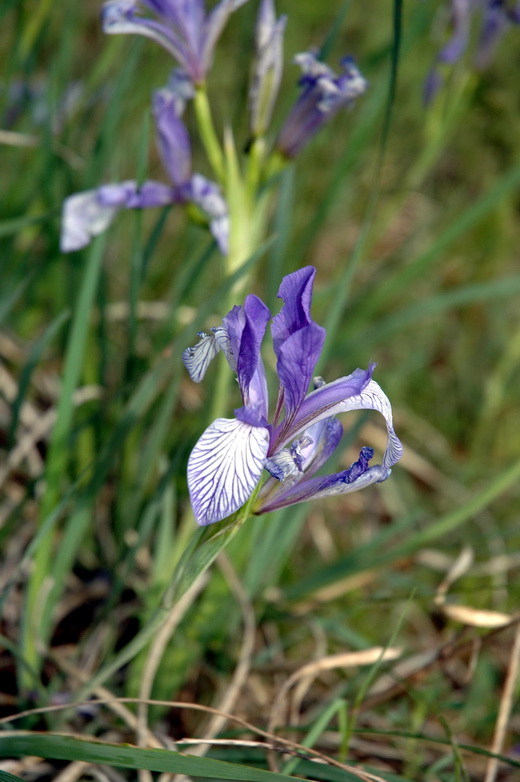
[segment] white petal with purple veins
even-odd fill
[[[182,356],[183,362],[193,381],[198,383],[202,381],[209,365],[211,361],[222,348],[217,340],[215,333],[207,334],[201,331],[199,335],[201,338],[195,346],[186,348],[183,352]]]
[[[269,443],[269,433],[266,428],[252,426],[236,419],[216,419],[205,431],[193,449],[188,462],[188,486],[191,502],[197,523],[203,526],[222,520],[240,508],[248,500],[259,481],[265,464]]]

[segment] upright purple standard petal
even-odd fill
[[[266,458],[269,441],[269,433],[266,428],[253,426],[236,419],[217,419],[205,431],[193,449],[188,462],[188,486],[193,510],[198,524],[204,526],[222,520],[240,508],[248,500],[260,479]]]
[[[313,323],[296,331],[283,341],[277,352],[277,372],[284,391],[285,415],[283,426],[285,431],[291,425],[305,397],[325,340],[325,329]]]
[[[292,334],[299,329],[309,325],[312,321],[310,311],[314,279],[316,274],[316,268],[308,266],[284,277],[278,292],[278,298],[283,299],[284,305],[279,313],[274,317],[271,329],[275,354],[277,352],[281,344]]]

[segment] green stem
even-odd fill
[[[223,183],[225,176],[225,169],[222,149],[215,131],[211,114],[211,111],[207,95],[204,85],[199,85],[196,89],[194,99],[194,105],[199,128],[200,136],[204,145],[207,155],[215,175],[219,182]]]

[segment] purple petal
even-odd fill
[[[294,158],[313,137],[334,115],[339,109],[350,105],[367,90],[368,84],[351,58],[343,58],[342,63],[342,73],[338,76],[326,65],[318,60],[313,52],[305,52],[295,56],[295,61],[302,68],[303,74],[299,83],[302,91],[285,122],[277,141],[277,149],[288,158]]]
[[[275,435],[276,451],[296,438],[298,434],[319,421],[350,409],[358,409],[348,407],[349,401],[353,399],[357,400],[370,381],[375,364],[371,364],[367,370],[357,369],[352,373],[333,382],[324,385],[307,396],[301,405],[289,429],[282,432],[283,423],[277,429]]]
[[[140,6],[137,0],[111,0],[105,3],[102,12],[102,21],[103,31],[108,34],[140,34],[153,40],[164,48],[188,71],[189,65],[186,56],[186,51],[182,41],[175,35],[173,31],[164,25],[149,19],[144,18],[134,15]]]
[[[310,324],[294,332],[279,345],[277,353],[277,372],[281,383],[284,389],[284,397],[286,416],[282,425],[284,429],[290,425],[305,397],[325,340],[325,329],[314,323]]]
[[[229,334],[231,349],[237,358],[237,376],[243,400],[246,406],[258,404],[263,405],[263,414],[267,417],[267,386],[264,367],[261,359],[260,352],[262,342],[270,315],[269,309],[259,298],[253,295],[248,295],[243,307],[235,306],[224,319],[223,324]]]
[[[104,232],[121,208],[144,208],[169,204],[176,200],[172,188],[161,183],[149,181],[138,187],[136,181],[128,180],[121,183],[104,185],[96,189],[73,195],[64,200],[62,214],[61,248],[63,252],[69,252],[87,246],[92,238]]]
[[[472,0],[452,0],[452,16],[453,34],[451,39],[438,55],[438,60],[443,63],[452,64],[458,60],[465,50],[468,44],[472,7]]]
[[[485,13],[480,33],[476,58],[476,64],[478,68],[485,68],[489,63],[497,45],[508,26],[509,22],[503,7],[489,6]]]
[[[361,392],[355,395],[348,396],[327,408],[327,412],[316,412],[314,422],[321,420],[325,417],[355,410],[374,410],[380,412],[385,419],[388,437],[387,444],[382,462],[382,469],[384,476],[373,480],[384,480],[389,474],[390,467],[401,458],[403,450],[401,443],[394,431],[391,405],[389,399],[376,382],[371,379],[363,388]],[[304,405],[314,396],[313,405],[315,406],[320,394],[326,395],[335,383],[323,387],[314,392],[305,400]],[[342,385],[342,381],[336,381],[340,386]]]
[[[381,465],[367,466],[373,455],[373,448],[361,448],[359,459],[346,470],[332,475],[302,481],[288,490],[276,494],[263,503],[257,512],[264,513],[294,504],[298,502],[349,493],[362,489],[376,482],[381,482],[388,478],[391,471]]]
[[[174,92],[166,88],[155,92],[153,102],[153,108],[157,131],[158,148],[164,165],[173,183],[178,187],[185,185],[191,178],[191,149],[188,131],[177,111],[178,97]]]
[[[240,508],[248,500],[259,481],[264,467],[269,441],[269,433],[266,428],[252,426],[237,419],[217,419],[205,431],[193,449],[188,462],[188,487],[193,509],[197,523],[203,526],[222,520]]]
[[[278,355],[279,348],[283,341],[300,328],[309,325],[312,321],[310,314],[313,284],[317,269],[311,266],[307,266],[283,278],[278,293],[278,297],[283,299],[284,305],[279,313],[274,317],[271,329],[275,353]]]
[[[332,454],[336,449],[341,439],[343,432],[343,428],[341,422],[334,417],[324,419],[313,425],[304,431],[299,441],[296,442],[302,463],[302,468],[307,478],[316,473]]]

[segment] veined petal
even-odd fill
[[[195,517],[199,525],[204,526],[222,520],[240,508],[250,497],[260,479],[264,467],[269,441],[269,433],[266,428],[253,426],[236,419],[217,419],[205,431],[193,449],[188,462],[188,487]]]
[[[274,349],[277,356],[280,345],[292,334],[299,329],[310,324],[312,320],[310,314],[313,284],[317,269],[311,266],[307,266],[283,278],[277,297],[283,299],[284,305],[281,310],[273,319],[271,330],[272,332]]]
[[[211,333],[199,332],[200,341],[194,346],[186,348],[183,352],[182,357],[183,362],[193,381],[198,383],[202,381],[210,363],[220,350],[224,351],[229,363],[231,351],[229,345],[229,337],[225,329],[222,326],[211,329]]]
[[[308,395],[302,403],[290,427],[286,429],[282,424],[277,428],[274,439],[276,450],[283,447],[297,437],[303,431],[319,421],[342,412],[346,412],[347,408],[342,408],[351,398],[358,397],[370,381],[375,364],[371,364],[367,370],[357,369],[352,373],[333,382],[325,384]]]
[[[391,405],[389,399],[378,384],[371,379],[363,388],[361,392],[355,395],[349,396],[333,405],[322,411],[317,410],[314,421],[318,421],[325,417],[355,410],[374,410],[380,412],[385,419],[388,436],[387,446],[382,461],[382,467],[385,472],[401,458],[403,449],[400,441],[394,431]],[[314,397],[314,406],[322,392],[327,393],[327,385],[308,396],[298,415],[302,412],[304,405]]]
[[[358,460],[351,465],[347,470],[332,475],[304,480],[284,491],[278,492],[267,499],[256,512],[263,513],[303,501],[353,492],[365,488],[374,483],[383,481],[389,477],[391,470],[380,465],[368,466],[369,461],[373,456],[373,448],[362,448]]]

